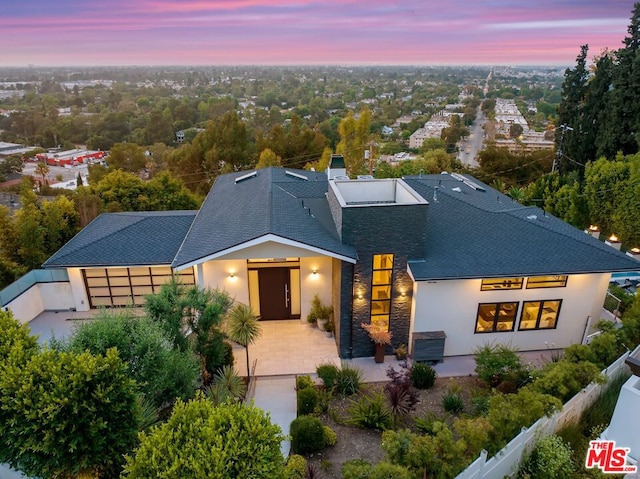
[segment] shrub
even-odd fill
[[[384,396],[379,393],[375,393],[369,396],[363,396],[358,400],[352,402],[349,408],[350,419],[346,421],[350,424],[365,428],[383,430],[389,429],[392,423],[391,413],[385,405]]]
[[[321,413],[326,413],[329,411],[330,401],[332,397],[332,392],[329,390],[317,390],[316,388],[318,399],[316,407],[316,412]]]
[[[302,455],[292,454],[288,459],[285,468],[285,475],[286,479],[305,479],[305,476],[307,468],[307,461]]]
[[[296,383],[296,388],[298,391],[309,388],[315,388],[315,384],[313,380],[311,379],[309,375],[299,375],[301,376],[297,376]]]
[[[335,365],[331,363],[325,363],[317,366],[316,371],[318,376],[322,381],[326,389],[331,390],[335,387],[336,379],[339,373],[339,368]]]
[[[229,400],[238,401],[243,399],[246,392],[246,386],[243,379],[237,373],[235,369],[230,366],[223,366],[214,376],[212,383],[204,389],[205,395],[216,405],[221,404]]]
[[[341,367],[335,379],[335,386],[338,393],[347,396],[348,396],[358,393],[362,380],[362,373],[360,369],[343,361]]]
[[[479,378],[491,387],[496,387],[506,381],[513,383],[516,389],[521,386],[524,380],[528,377],[528,373],[522,364],[521,360],[516,351],[508,345],[502,344],[487,344],[476,349],[474,353],[476,365],[475,371]]]
[[[300,416],[313,414],[316,408],[318,401],[318,393],[316,389],[312,387],[301,389],[297,390],[297,414]]]
[[[544,438],[539,441],[529,458],[524,462],[519,471],[518,477],[527,478],[562,479],[573,476],[574,466],[571,456],[573,450],[559,437],[555,435],[551,435]]]
[[[428,389],[432,387],[435,383],[437,376],[436,371],[430,366],[426,364],[422,363],[414,363],[411,368],[411,381],[414,386],[419,389]]]
[[[442,403],[444,409],[448,412],[453,414],[457,414],[463,411],[464,407],[463,401],[460,393],[450,391],[443,396]]]
[[[301,416],[292,421],[290,426],[291,444],[291,448],[295,453],[304,454],[321,451],[325,446],[324,432],[321,421],[317,417],[309,416]]]
[[[419,394],[412,384],[409,368],[405,360],[401,365],[401,369],[397,372],[391,365],[387,370],[386,374],[390,381],[385,385],[384,390],[386,396],[395,421],[404,418],[410,412],[414,410],[419,400]]]
[[[396,465],[386,462],[380,462],[373,466],[367,479],[412,479],[416,476],[410,473],[408,469],[402,466]]]
[[[216,406],[199,394],[196,399],[185,403],[178,400],[168,421],[139,437],[140,443],[132,457],[128,457],[123,477],[131,479],[158,477],[178,477],[182,478],[211,477],[236,478],[245,477],[270,479],[284,477],[284,461],[281,451],[281,442],[284,438],[279,426],[271,423],[268,414],[256,407],[239,403],[227,403]]]
[[[370,463],[362,459],[354,459],[345,462],[341,468],[341,472],[343,479],[369,479],[371,470],[372,467]]]
[[[601,369],[603,369],[608,366],[620,356],[621,350],[615,333],[611,332],[603,332],[603,333],[594,337],[589,345],[594,354],[597,366]]]
[[[486,395],[477,395],[471,398],[472,416],[485,416],[488,411],[489,400],[490,396]]]
[[[334,430],[329,427],[330,426],[323,425],[323,434],[325,446],[333,446],[337,443],[338,437],[337,439],[337,435]]]
[[[583,361],[584,362],[574,363],[566,360],[562,360],[556,363],[551,363],[543,369],[540,376],[532,383],[531,387],[539,392],[551,395],[558,398],[564,403],[593,381],[602,382],[604,379],[601,375],[598,367],[592,363]]]

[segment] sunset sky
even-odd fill
[[[524,65],[573,65],[581,44],[589,44],[591,57],[605,48],[618,49],[627,33],[633,2],[614,0],[467,0],[322,0],[4,0],[0,9],[0,66],[49,65],[181,65],[258,64],[390,64],[425,65],[459,64]]]

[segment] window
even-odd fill
[[[144,295],[158,293],[162,285],[170,280],[174,274],[169,266],[158,267],[105,268],[94,268],[82,270],[91,308],[134,305],[138,306],[144,304]],[[189,285],[195,284],[193,268],[188,268],[176,273],[177,277],[182,284]]]
[[[381,254],[373,256],[373,265],[371,289],[371,314],[370,319],[372,324],[379,325],[388,331],[389,325],[389,318],[391,306],[392,279],[393,263],[393,254]]]
[[[508,289],[521,289],[523,284],[523,278],[513,277],[508,278],[502,278],[484,279],[482,280],[481,291],[503,290]]]
[[[520,321],[519,330],[552,329],[556,327],[561,304],[561,300],[545,300],[543,301],[525,301],[523,305]]]
[[[513,331],[518,307],[518,302],[509,302],[507,303],[483,303],[479,305],[475,331],[477,333],[504,332]]]
[[[556,275],[552,276],[537,276],[528,278],[526,289],[543,288],[562,287],[566,287],[568,276],[566,275]]]

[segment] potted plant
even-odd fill
[[[324,327],[327,335],[327,337],[332,337],[335,330],[335,325],[333,315],[333,310],[331,310],[331,314],[329,315]]]
[[[332,306],[323,304],[319,297],[318,293],[315,293],[311,303],[311,308],[307,317],[308,323],[312,326],[316,325],[319,329],[324,331],[326,325],[333,313],[333,309]]]
[[[375,353],[374,358],[376,363],[380,363],[384,362],[385,349],[387,345],[391,344],[392,333],[380,325],[372,323],[361,323],[361,327],[366,330],[375,345]]]
[[[403,360],[407,358],[408,353],[408,349],[406,344],[402,343],[398,345],[398,347],[394,349],[394,353],[396,357],[397,360]]]

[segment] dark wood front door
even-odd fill
[[[276,319],[290,319],[291,311],[290,301],[291,297],[290,278],[289,268],[263,268],[258,271],[258,277],[260,301],[260,311],[261,319],[265,320]]]

